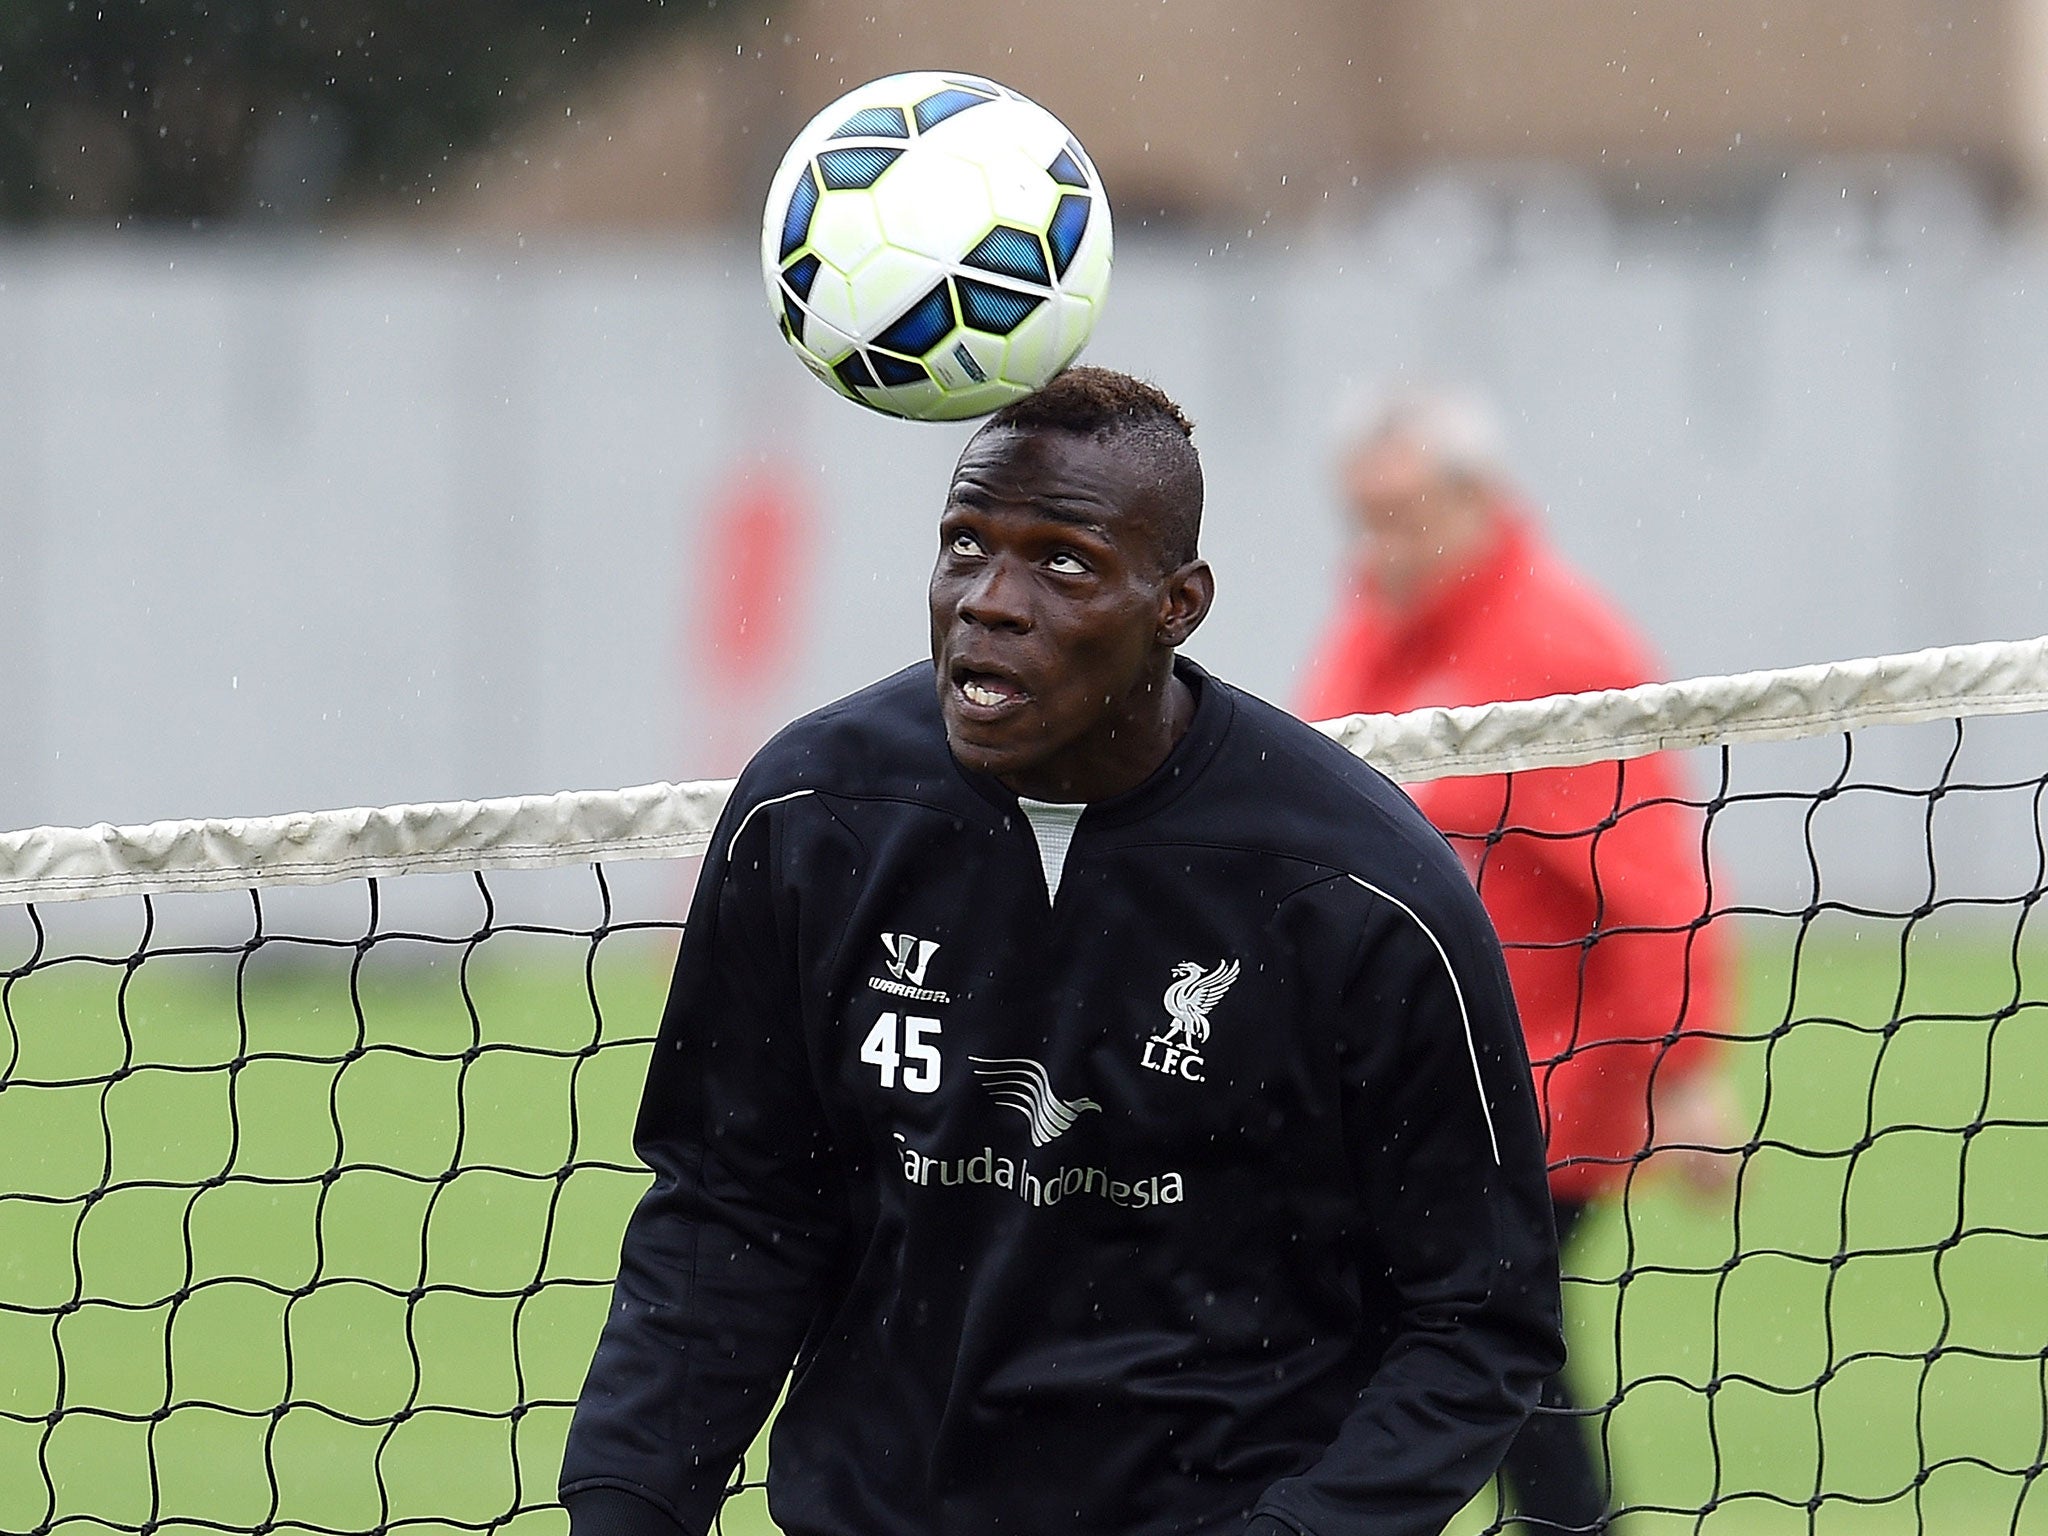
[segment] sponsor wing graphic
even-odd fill
[[[1072,1127],[1082,1113],[1101,1110],[1101,1105],[1090,1099],[1062,1100],[1053,1090],[1044,1067],[1029,1058],[990,1058],[968,1057],[974,1072],[997,1103],[1012,1109],[1025,1118],[1033,1146],[1043,1147]]]

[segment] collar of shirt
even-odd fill
[[[1174,671],[1195,693],[1196,709],[1188,728],[1160,766],[1143,782],[1128,792],[1088,804],[1087,820],[1090,827],[1115,826],[1137,821],[1169,805],[1193,783],[1221,743],[1234,710],[1227,688],[1185,655],[1175,655]],[[955,769],[980,797],[1005,816],[1018,815],[1017,796],[991,777],[968,770],[952,759]]]

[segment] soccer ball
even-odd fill
[[[955,420],[986,414],[1044,384],[1077,356],[1099,316],[1113,262],[1110,212],[1098,175],[1079,143],[1053,115],[1009,88],[966,74],[919,72],[884,77],[853,90],[821,112],[794,140],[771,184],[763,225],[762,256],[768,296],[782,333],[802,361],[836,392],[886,414],[924,420]]]

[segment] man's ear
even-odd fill
[[[1213,573],[1205,560],[1197,559],[1183,565],[1168,575],[1161,588],[1160,619],[1156,633],[1159,643],[1176,648],[1185,643],[1204,620],[1213,601],[1215,588]]]

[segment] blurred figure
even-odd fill
[[[1727,989],[1720,934],[1702,924],[1709,905],[1701,814],[1684,803],[1678,764],[1667,755],[1573,768],[1436,780],[1409,791],[1462,857],[1502,938],[1544,1114],[1560,1244],[1567,1244],[1591,1201],[1624,1185],[1646,1155],[1699,1190],[1720,1191],[1732,1176],[1730,1107],[1712,1059]],[[1548,548],[1506,473],[1499,429],[1483,402],[1452,393],[1413,391],[1390,397],[1353,424],[1342,446],[1341,490],[1357,539],[1352,588],[1314,657],[1300,705],[1309,719],[1634,686],[1658,676],[1646,645],[1618,610]],[[1611,1520],[1608,1490],[1580,1412],[1557,1377],[1503,1465],[1524,1529],[1603,1532]]]

